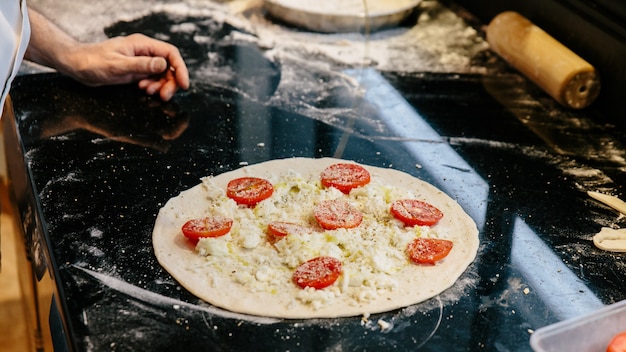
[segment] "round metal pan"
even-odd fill
[[[313,1],[306,5],[299,1],[279,0],[264,0],[264,6],[270,16],[291,25],[313,31],[326,33],[375,31],[385,28],[396,26],[410,15],[422,0],[393,1],[377,0],[368,0],[371,10],[366,13],[364,7],[358,11],[348,11],[337,8],[331,9],[323,9]],[[375,2],[385,3],[384,10],[372,6]]]

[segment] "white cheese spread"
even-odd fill
[[[341,296],[354,306],[376,299],[383,292],[392,291],[400,284],[394,275],[407,265],[414,265],[407,258],[405,251],[408,243],[416,237],[447,238],[446,233],[437,233],[437,226],[405,227],[403,223],[395,219],[389,210],[392,202],[397,199],[416,198],[416,195],[406,190],[382,184],[375,179],[367,185],[352,190],[348,196],[333,188],[324,188],[316,177],[308,179],[297,173],[290,171],[269,180],[275,188],[272,196],[251,208],[238,205],[226,196],[225,190],[215,185],[210,176],[202,179],[210,205],[208,209],[198,209],[198,216],[228,216],[234,220],[231,232],[222,237],[199,239],[195,251],[206,258],[206,264],[210,269],[202,268],[203,272],[226,273],[230,275],[213,275],[213,285],[218,285],[217,279],[227,277],[254,292],[260,291],[274,293],[295,285],[292,280],[293,271],[303,262],[319,256],[331,256],[341,260],[343,267],[342,274],[334,284],[324,289],[299,289],[296,299],[315,309]],[[356,228],[348,229],[324,230],[317,223],[313,215],[314,206],[322,201],[342,198],[363,212],[363,222]],[[268,240],[267,225],[274,221],[292,222],[312,228],[312,233],[292,233],[272,243]]]

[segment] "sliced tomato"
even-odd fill
[[[296,284],[302,288],[311,287],[317,289],[321,289],[332,285],[340,275],[342,271],[342,263],[340,260],[333,257],[325,256],[320,256],[307,261],[300,265],[295,271],[293,275],[293,279]]]
[[[357,227],[361,224],[363,216],[359,210],[346,201],[338,200],[329,200],[319,203],[314,209],[314,216],[321,227],[327,230],[332,230],[340,228],[353,228]]]
[[[219,237],[228,233],[232,227],[233,220],[225,217],[216,216],[214,217],[208,217],[197,219],[193,219],[186,222],[182,227],[182,231],[185,237],[196,240],[207,237]]]
[[[323,186],[336,188],[345,194],[348,194],[352,189],[366,185],[370,182],[370,173],[363,167],[357,164],[341,163],[331,165],[322,171],[321,176],[321,182]]]
[[[272,184],[267,179],[252,177],[241,177],[243,178],[232,179],[227,185],[226,195],[238,204],[250,206],[254,206],[260,202],[270,197],[273,193],[274,189]]]
[[[392,203],[391,210],[393,216],[402,221],[405,225],[410,226],[423,225],[430,226],[435,224],[443,217],[443,213],[436,207],[428,203],[419,200],[411,199],[404,199],[402,200],[398,200]]]
[[[607,347],[606,351],[609,352],[626,352],[626,331],[617,334],[611,339]]]
[[[446,257],[450,252],[453,247],[453,242],[448,240],[428,238],[417,238],[407,245],[407,255],[414,263],[421,264],[429,264],[433,265],[438,261]]]
[[[278,237],[284,237],[290,234],[307,234],[312,232],[312,230],[305,226],[293,223],[287,222],[282,222],[276,221],[268,223],[268,233],[273,236]]]

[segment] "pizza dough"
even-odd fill
[[[329,158],[318,159],[290,158],[252,165],[212,177],[203,178],[202,183],[169,200],[158,213],[153,232],[153,246],[158,261],[181,285],[198,297],[216,306],[238,313],[281,318],[327,318],[384,312],[418,303],[435,296],[453,285],[475,258],[479,243],[477,226],[455,201],[433,186],[400,171],[363,165],[371,173],[372,182],[345,195],[333,188],[327,189],[320,186],[319,177],[322,170],[331,164],[348,161]],[[268,221],[290,221],[315,227],[312,206],[321,199],[345,199],[363,211],[363,223],[356,229],[323,230],[319,227],[312,233],[289,235],[274,244],[269,243],[265,233]],[[303,289],[293,283],[292,274],[298,264],[321,254],[337,257],[343,261],[343,273],[333,285],[321,290]],[[405,227],[389,215],[389,204],[399,197],[410,197],[428,202],[441,210],[445,216],[433,227]],[[237,206],[225,196],[226,183],[243,175],[269,179],[275,186],[274,194],[253,209]],[[445,238],[455,243],[453,249],[445,259],[433,265],[417,265],[407,260],[405,252],[406,244],[416,236]],[[186,221],[209,215],[233,216],[235,220],[232,230],[227,236],[199,240],[197,247],[182,234],[181,227]]]
[[[264,0],[264,6],[270,15],[294,26],[325,33],[362,31],[363,30],[372,31],[397,25],[407,18],[418,6],[421,0],[319,0],[312,5],[311,1],[301,0]]]
[[[273,2],[281,5],[287,7],[302,11],[315,12],[336,15],[350,15],[363,14],[365,11],[365,6],[367,6],[367,11],[371,14],[387,13],[397,11],[416,6],[416,0],[338,0],[319,0],[315,2],[315,6],[311,6],[311,0],[272,0]]]
[[[616,210],[622,214],[626,215],[626,203],[617,197],[593,191],[588,191],[587,194],[591,197],[607,205]]]
[[[606,251],[619,252],[626,252],[626,229],[614,229],[606,227],[603,227],[600,232],[593,236],[593,242],[596,247]]]

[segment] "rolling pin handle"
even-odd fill
[[[580,109],[589,106],[598,96],[600,89],[600,81],[594,67],[527,19],[515,12],[507,11],[498,15],[489,23],[486,33],[488,42],[493,50],[512,66],[536,84],[563,106],[574,109]]]

